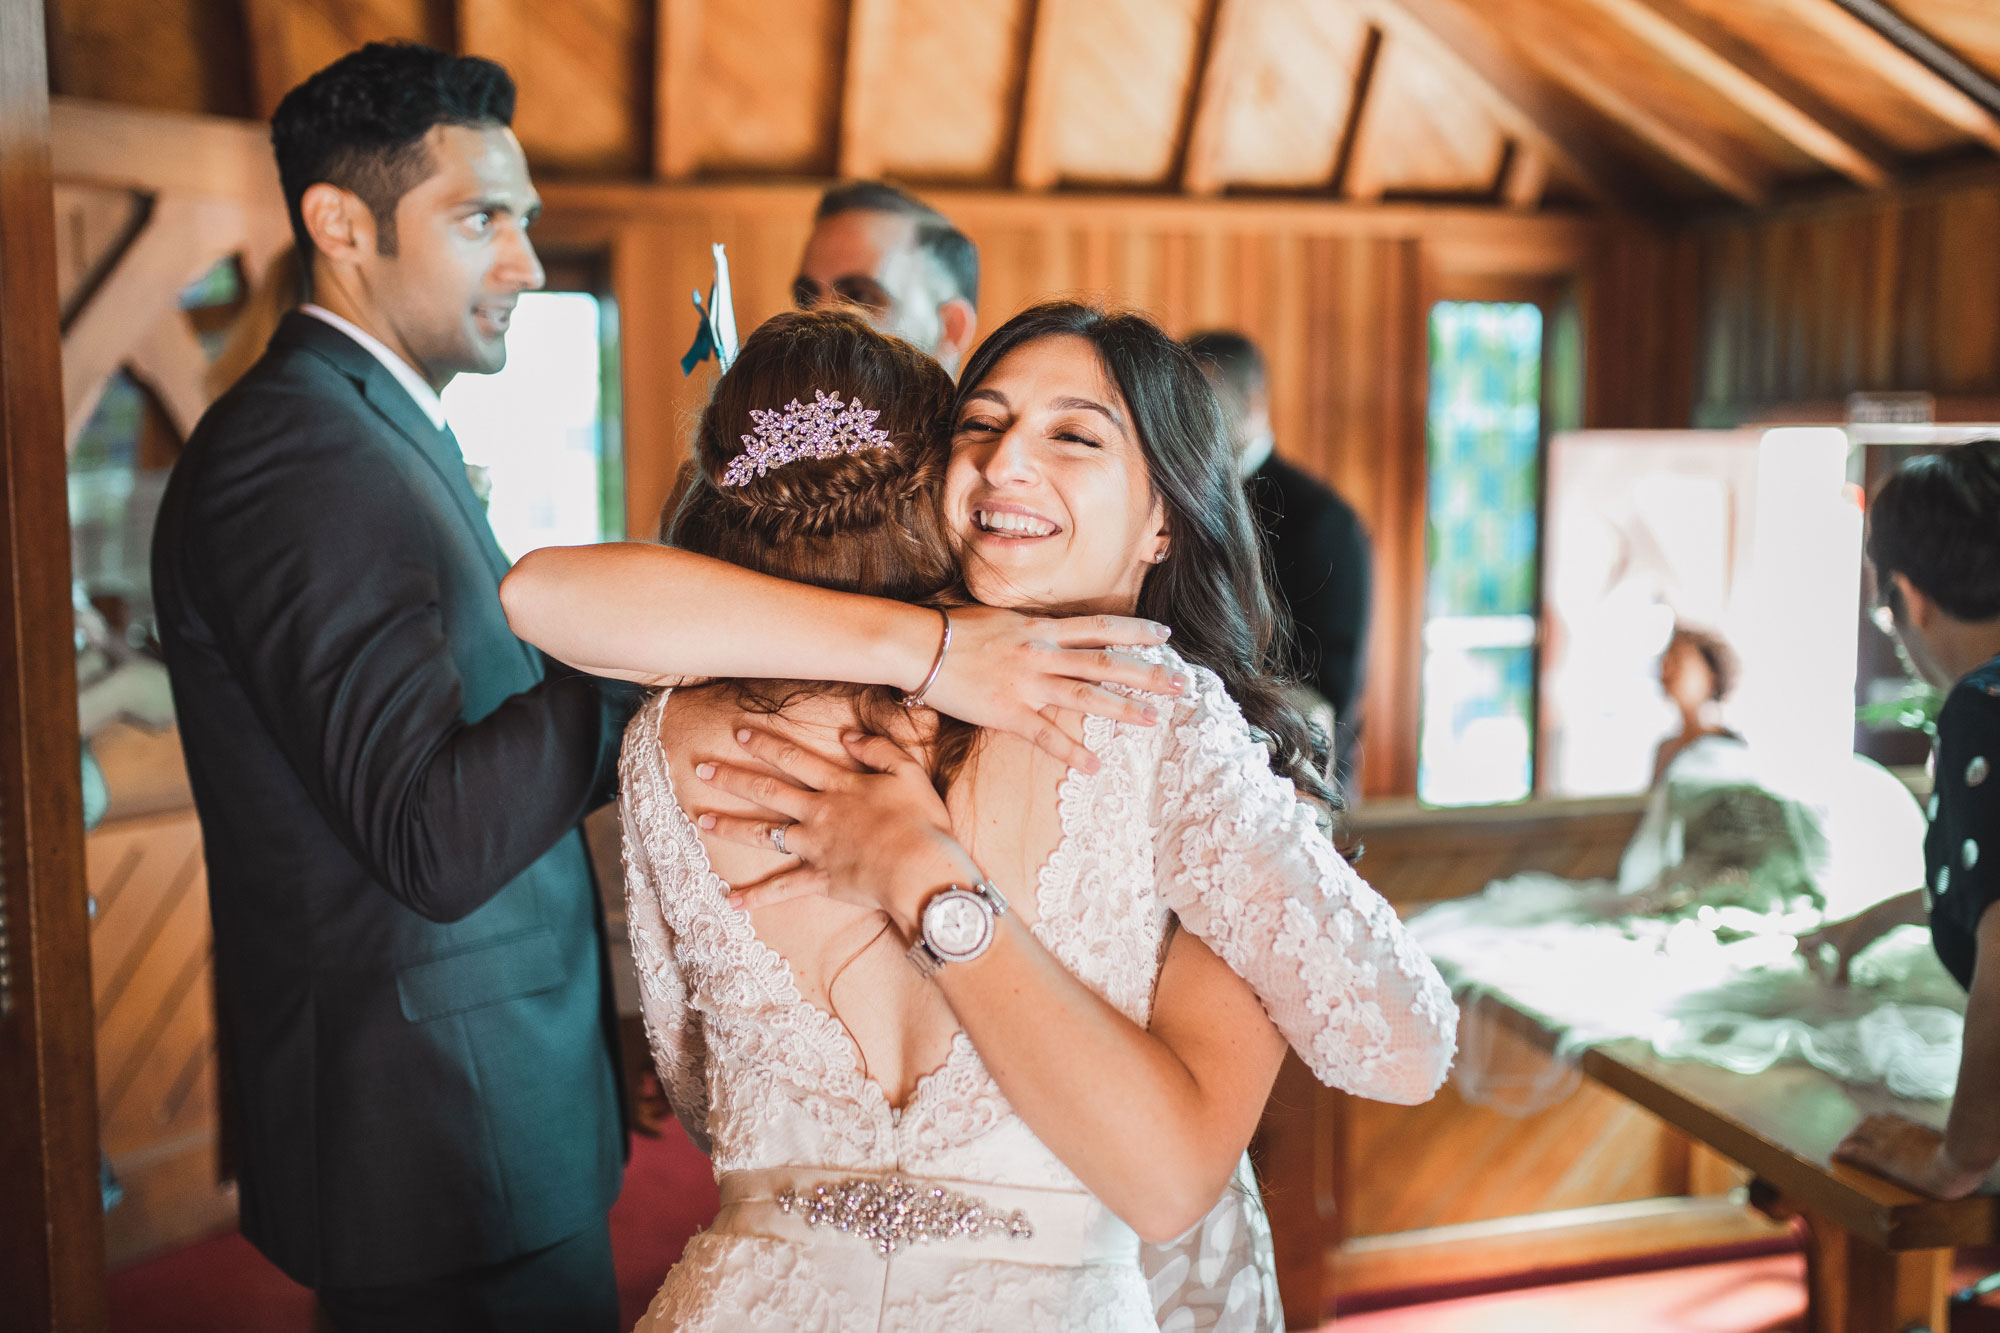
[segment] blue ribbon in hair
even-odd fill
[[[690,375],[700,363],[714,355],[720,369],[726,373],[738,354],[738,339],[734,317],[728,264],[723,243],[713,243],[712,248],[714,264],[714,280],[706,301],[698,288],[693,293],[693,303],[700,317],[694,343],[680,361],[684,375]]]

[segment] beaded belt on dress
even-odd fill
[[[963,1256],[1046,1266],[1070,1266],[1137,1258],[1138,1237],[1088,1192],[811,1168],[772,1168],[726,1172],[720,1177],[721,1209],[711,1231],[802,1239],[818,1234],[843,1233],[886,1257],[917,1246]]]

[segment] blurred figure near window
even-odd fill
[[[1372,558],[1369,538],[1356,511],[1329,486],[1275,454],[1265,359],[1256,344],[1240,332],[1216,330],[1195,334],[1186,343],[1207,374],[1221,406],[1256,518],[1263,528],[1278,599],[1291,644],[1290,676],[1316,693],[1332,710],[1335,774],[1341,786],[1352,787],[1360,723],[1359,710],[1368,634]]]

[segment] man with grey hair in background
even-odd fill
[[[1240,332],[1217,330],[1194,334],[1186,344],[1207,373],[1224,413],[1253,512],[1264,531],[1293,648],[1292,675],[1331,705],[1335,720],[1334,746],[1335,774],[1341,786],[1352,791],[1370,606],[1371,550],[1367,533],[1354,509],[1327,485],[1275,455],[1265,360],[1256,344]]]
[[[955,377],[977,334],[978,248],[942,214],[898,187],[877,181],[854,181],[835,186],[822,195],[794,283],[794,303],[800,310],[835,305],[851,308],[879,331],[902,339],[934,356]]]

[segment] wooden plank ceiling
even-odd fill
[[[1438,199],[1516,209],[1591,203],[1643,211],[1765,202],[1828,181],[1874,190],[1941,160],[2000,152],[2000,4],[1992,0],[950,0],[236,0],[49,0],[56,92],[171,109],[266,116],[286,88],[362,40],[403,37],[490,55],[507,63],[522,84],[518,129],[543,174],[681,181],[880,175],[912,182],[1038,190],[1067,187],[1196,194],[1279,193],[1360,201]]]

